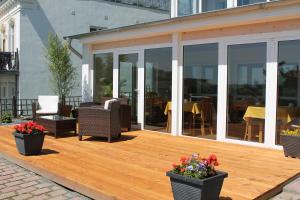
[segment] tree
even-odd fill
[[[65,97],[71,94],[72,90],[76,87],[76,80],[77,76],[76,69],[72,64],[70,57],[70,54],[67,42],[62,42],[57,35],[54,35],[50,33],[48,37],[48,44],[46,48],[46,58],[48,62],[48,67],[51,75],[50,79],[52,87],[53,92],[58,95],[61,99],[63,105],[65,102]]]

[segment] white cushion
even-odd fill
[[[59,98],[58,96],[38,96],[38,99],[39,109],[40,107],[39,111],[49,111],[56,113],[58,112],[58,108]]]
[[[111,100],[106,100],[104,105],[104,109],[107,109],[105,110],[109,109],[109,106],[111,102],[117,101],[117,99],[109,99]]]
[[[37,110],[36,113],[39,114],[57,114],[57,111],[53,110]]]

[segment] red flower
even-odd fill
[[[189,158],[183,156],[183,157],[180,158],[180,160],[181,164],[183,164],[184,165],[188,163]]]
[[[179,165],[174,163],[173,165],[172,163],[173,168],[175,169],[179,167]]]
[[[181,173],[185,172],[185,168],[181,168],[180,171]]]
[[[217,161],[217,159],[216,155],[212,154],[209,156],[209,160],[212,161]]]

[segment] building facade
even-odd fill
[[[71,36],[69,38],[78,39],[83,45],[83,59],[82,72],[83,94],[85,101],[97,101],[101,95],[109,95],[106,91],[107,87],[113,87],[112,97],[128,97],[133,108],[132,115],[135,123],[141,123],[142,129],[169,133],[173,135],[187,136],[264,147],[281,148],[279,136],[281,132],[292,127],[299,127],[300,105],[300,74],[299,70],[300,62],[298,54],[300,50],[300,2],[296,0],[264,1],[241,1],[237,0],[211,1],[189,1],[173,0],[171,9],[173,18],[145,24]]]
[[[163,19],[170,18],[168,1],[158,1],[148,4],[143,3],[137,4],[132,1],[122,1],[101,0],[91,1],[69,0],[5,0],[0,2],[0,25],[1,29],[0,38],[0,51],[5,54],[9,52],[13,55],[18,51],[19,59],[18,78],[15,80],[15,72],[10,76],[5,69],[5,74],[0,72],[0,78],[1,98],[11,98],[12,92],[20,98],[35,98],[39,95],[53,94],[49,80],[50,76],[45,58],[45,47],[46,47],[49,33],[57,34],[61,38],[65,35],[76,33],[87,32],[103,29],[112,28]],[[71,54],[73,64],[78,70],[78,77],[81,77],[81,60],[80,55]],[[70,45],[81,54],[82,47],[80,43],[75,41]],[[78,87],[73,91],[72,95],[81,95],[81,83],[79,80]],[[14,55],[10,59],[15,60]],[[6,69],[6,64],[2,68]]]

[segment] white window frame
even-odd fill
[[[126,47],[108,49],[98,50],[93,50],[92,52],[93,58],[95,54],[104,53],[113,53],[113,96],[114,98],[118,98],[119,94],[119,55],[122,54],[138,53],[138,59],[139,57],[138,66],[138,93],[139,91],[138,100],[138,111],[137,113],[138,117],[138,121],[141,125],[142,130],[144,130],[144,106],[145,84],[145,78],[144,61],[145,63],[144,56],[144,52],[146,49],[150,49],[163,48],[172,47],[172,43],[160,43],[162,44],[157,44],[141,45]],[[91,79],[93,79],[93,74],[92,72]],[[94,88],[92,83],[91,88]]]
[[[186,45],[198,45],[212,43],[217,43],[219,44],[218,84],[218,97],[217,120],[217,141],[220,141],[251,146],[273,148],[278,149],[282,149],[282,146],[275,144],[276,136],[276,127],[277,105],[277,82],[278,48],[278,41],[300,40],[300,28],[299,30],[276,32],[246,35],[221,37],[205,39],[182,41],[181,46],[181,50]],[[228,87],[227,82],[228,77],[227,50],[229,45],[260,43],[262,42],[267,43],[267,49],[266,68],[267,72],[266,79],[266,101],[265,105],[266,109],[265,118],[265,138],[264,143],[250,142],[249,141],[237,140],[226,138],[227,130],[227,91]],[[179,135],[182,135],[182,126],[179,130]],[[182,91],[184,85],[180,84],[180,90]],[[179,99],[182,99],[180,95]]]

